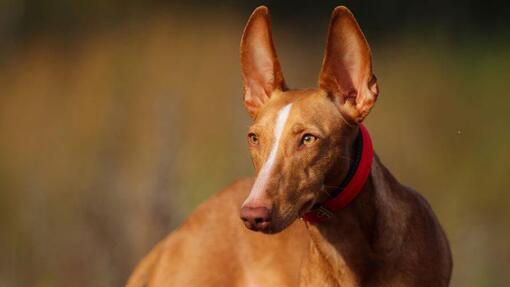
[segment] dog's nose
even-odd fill
[[[256,207],[242,206],[240,213],[241,218],[246,226],[248,228],[255,231],[267,231],[270,227],[271,223],[270,210],[265,207]]]

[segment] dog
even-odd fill
[[[244,104],[253,121],[248,133],[248,145],[258,177],[239,180],[204,203],[175,231],[162,241],[140,262],[127,283],[127,287],[156,286],[414,286],[449,286],[452,268],[452,260],[448,240],[430,206],[420,194],[398,182],[375,155],[367,128],[362,123],[376,102],[379,91],[377,80],[373,73],[371,52],[368,43],[353,15],[346,7],[338,6],[332,13],[324,58],[317,88],[294,90],[287,88],[273,43],[268,8],[261,6],[254,10],[245,28],[241,42],[241,59],[244,93]]]

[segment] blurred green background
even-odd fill
[[[296,88],[315,86],[321,61],[329,15],[334,6],[345,3],[354,11],[373,49],[375,72],[379,79],[381,91],[378,103],[367,121],[378,153],[383,161],[401,181],[418,189],[432,204],[450,239],[455,262],[452,286],[510,286],[510,196],[508,192],[510,161],[509,141],[510,99],[510,3],[501,1],[332,1],[133,1],[1,0],[0,5],[0,286],[121,286],[136,263],[159,240],[174,228],[201,202],[238,177],[254,174],[244,140],[249,119],[242,106],[238,49],[243,26],[253,8],[265,2],[272,10],[275,40],[288,84]]]

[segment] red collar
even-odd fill
[[[345,207],[359,194],[366,182],[369,176],[374,155],[373,147],[369,133],[365,126],[361,124],[359,126],[359,130],[361,138],[361,154],[359,158],[357,166],[354,171],[353,174],[345,185],[345,187],[337,192],[338,195],[319,205],[310,211],[303,215],[303,219],[311,223],[317,223],[325,220],[331,217],[336,211]]]

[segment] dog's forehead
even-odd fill
[[[276,118],[280,110],[290,104],[292,107],[289,117],[289,121],[298,118],[302,120],[306,119],[308,115],[312,115],[324,110],[326,105],[331,105],[332,103],[327,96],[326,92],[320,89],[304,89],[302,90],[292,90],[281,92],[275,92],[269,101],[260,112],[255,121],[256,124],[265,125],[272,123]]]

